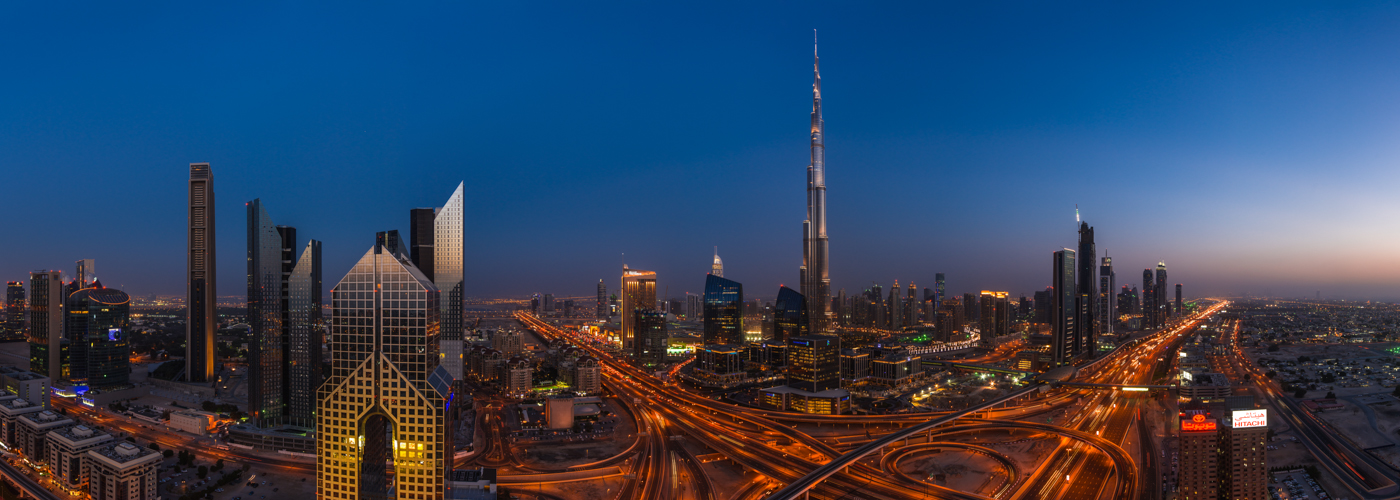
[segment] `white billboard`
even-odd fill
[[[1267,423],[1266,409],[1256,409],[1254,410],[1236,410],[1232,412],[1232,427],[1237,429],[1244,428],[1265,427]]]

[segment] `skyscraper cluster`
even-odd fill
[[[129,387],[130,353],[128,337],[130,333],[130,296],[121,290],[106,287],[95,277],[95,262],[92,258],[77,261],[73,279],[65,283],[61,270],[31,271],[28,294],[18,282],[12,282],[9,291],[15,309],[27,307],[28,339],[30,370],[55,382],[84,388],[114,390]]]
[[[321,242],[313,239],[301,247],[295,227],[275,225],[261,200],[255,199],[247,203],[247,308],[251,337],[248,351],[249,373],[248,401],[250,414],[261,427],[291,425],[307,428],[315,428],[315,392],[321,381],[322,351],[322,299]]]

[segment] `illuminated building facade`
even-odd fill
[[[1068,364],[1081,355],[1077,324],[1078,311],[1075,286],[1075,251],[1067,248],[1053,253],[1053,260],[1051,321],[1052,339],[1052,356],[1056,366]]]
[[[1157,288],[1153,283],[1153,277],[1151,269],[1144,269],[1143,274],[1142,301],[1142,311],[1143,317],[1142,321],[1144,329],[1151,329],[1156,327],[1159,307],[1157,306],[1158,298],[1156,292]]]
[[[25,317],[27,313],[27,306],[26,293],[23,282],[17,281],[10,281],[6,283],[5,321],[3,330],[6,337],[19,338],[24,338],[27,334],[25,326]]]
[[[984,346],[993,346],[997,338],[1009,335],[1011,317],[1010,312],[1009,293],[1004,291],[992,291],[982,290],[980,300],[981,313],[980,324],[980,343]]]
[[[1178,480],[1178,491],[1182,500],[1217,500],[1219,427],[1216,419],[1207,417],[1203,412],[1181,418],[1179,438],[1181,471]]]
[[[633,358],[639,366],[657,366],[664,363],[669,343],[665,313],[651,309],[634,309],[631,313],[635,330],[635,337],[633,345]]]
[[[1101,258],[1099,269],[1098,311],[1099,323],[1099,336],[1104,337],[1112,337],[1115,333],[1115,326],[1118,317],[1117,302],[1115,295],[1117,288],[1115,275],[1113,271],[1111,258],[1106,256]]]
[[[743,291],[740,283],[710,273],[706,278],[705,289],[703,297],[703,345],[721,344],[744,344],[743,311]]]
[[[1232,500],[1269,500],[1266,458],[1267,416],[1265,409],[1231,410],[1221,429],[1219,446],[1220,452],[1219,474],[1220,478],[1219,488],[1222,497]]]
[[[189,194],[187,280],[187,326],[185,379],[190,382],[209,382],[214,378],[216,355],[215,351],[217,323],[216,301],[215,204],[212,173],[209,163],[190,163]]]
[[[716,246],[712,265],[712,269],[710,274],[718,277],[723,278],[724,274],[724,269],[723,264],[721,259],[717,253],[717,248]]]
[[[248,317],[252,338],[249,344],[249,412],[259,426],[266,427],[288,424],[303,427],[315,427],[315,390],[321,379],[321,353],[320,328],[322,317],[321,242],[311,239],[298,257],[296,228],[287,226],[275,226],[260,200],[256,199],[247,204],[248,227],[247,288]]]
[[[826,219],[826,203],[824,132],[824,123],[822,116],[819,63],[814,42],[814,65],[813,106],[811,114],[811,161],[809,165],[807,179],[807,219],[803,222],[804,242],[803,260],[800,283],[801,295],[806,298],[810,333],[825,333],[829,331],[828,316],[831,300],[828,260],[828,241]]]
[[[779,343],[785,342],[789,339],[808,335],[809,315],[807,308],[808,303],[802,295],[794,290],[782,285],[774,303],[773,319],[774,323],[772,340]]]
[[[30,370],[48,377],[52,380],[62,380],[67,378],[67,374],[63,372],[63,342],[64,314],[63,307],[65,296],[61,271],[35,271],[30,273],[29,292],[29,346]]]
[[[1164,262],[1159,262],[1156,270],[1155,295],[1155,303],[1157,308],[1156,319],[1156,325],[1158,328],[1165,326],[1167,318],[1172,315],[1171,304],[1167,290],[1167,268]]]
[[[632,349],[635,335],[635,310],[640,309],[657,310],[656,299],[656,273],[651,271],[631,269],[624,263],[622,271],[621,286],[621,303],[618,313],[621,317],[621,340],[623,349]]]
[[[595,319],[598,321],[606,321],[609,316],[607,293],[606,285],[602,279],[600,279],[596,290]],[[692,320],[694,318],[686,318]]]
[[[453,378],[439,362],[440,293],[431,280],[414,266],[395,231],[377,233],[375,244],[332,289],[331,375],[317,390],[317,490],[319,499],[417,499],[442,498],[451,458],[451,428],[448,424]]]
[[[67,327],[68,359],[63,362],[69,368],[68,381],[76,385],[84,385],[94,389],[110,389],[128,386],[130,369],[129,324],[130,296],[121,290],[106,288],[99,282],[94,282],[91,287],[82,289],[69,296],[67,303]]]
[[[840,356],[839,339],[833,336],[807,335],[789,338],[787,355],[788,371],[788,386],[810,392],[819,392],[840,387]]]

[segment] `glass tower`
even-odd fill
[[[834,336],[813,335],[788,338],[788,386],[810,392],[819,392],[840,387],[839,358],[840,351],[838,338]]]
[[[378,233],[373,247],[364,254],[343,279],[332,288],[331,375],[317,390],[317,488],[321,498],[369,500],[443,498],[452,456],[451,427],[447,418],[453,396],[451,375],[439,363],[441,294],[430,279],[412,264],[395,231]]]
[[[130,296],[122,291],[103,287],[99,282],[94,282],[92,287],[80,289],[68,298],[67,338],[69,345],[69,357],[67,363],[71,369],[67,379],[76,385],[85,385],[93,389],[120,388],[129,384],[129,362],[130,350],[127,337],[129,322]]]
[[[295,233],[294,229],[281,231],[273,223],[259,199],[247,203],[247,315],[251,336],[248,349],[249,377],[248,397],[249,401],[249,413],[259,425],[265,426],[280,422],[285,412],[285,401],[282,388],[286,379],[284,368],[284,344],[285,340],[282,310],[283,280],[283,232]]]
[[[61,271],[35,271],[30,273],[29,294],[29,327],[30,371],[49,377],[51,381],[66,380],[68,375],[62,371],[63,362],[62,349],[64,321],[63,310],[65,296]]]
[[[635,317],[633,312],[638,309],[656,309],[656,273],[651,271],[631,269],[624,263],[622,272],[621,293],[621,304],[618,312],[621,316],[622,346],[626,350],[632,348],[635,335]]]
[[[809,312],[807,308],[807,302],[801,294],[789,287],[781,286],[774,304],[773,318],[774,324],[772,340],[780,343],[792,338],[807,336],[809,332]]]
[[[1054,364],[1058,366],[1069,364],[1081,354],[1076,320],[1078,316],[1075,285],[1075,251],[1067,248],[1053,253],[1053,267],[1052,282],[1053,292],[1051,313],[1052,335],[1052,355]]]
[[[5,331],[6,337],[18,340],[26,337],[25,324],[25,318],[27,307],[26,293],[23,282],[17,281],[8,281],[6,288],[6,297],[5,308],[6,314]]]
[[[710,273],[706,278],[703,300],[703,345],[726,344],[743,344],[745,340],[743,324],[743,293],[741,284]]]
[[[287,408],[286,424],[309,428],[316,428],[316,390],[322,379],[322,336],[323,328],[322,295],[323,287],[321,254],[322,242],[310,239],[293,267],[287,284],[288,292],[284,308],[287,344],[287,381],[285,385]]]
[[[1094,238],[1094,229],[1085,222],[1080,222],[1077,256],[1083,257],[1077,261],[1077,300],[1078,318],[1076,322],[1079,346],[1078,355],[1092,358],[1096,355],[1097,349],[1096,333],[1097,329],[1096,306],[1098,300],[1097,285],[1097,271],[1094,258],[1097,254]]]

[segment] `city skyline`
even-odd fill
[[[1043,265],[1045,251],[1071,246],[1070,211],[1078,203],[1125,275],[1165,260],[1190,297],[1237,294],[1396,299],[1391,286],[1400,276],[1384,214],[1397,207],[1380,189],[1398,176],[1387,164],[1395,77],[1380,72],[1392,35],[1376,31],[1400,17],[1392,7],[1278,9],[1267,14],[1236,5],[1197,19],[1175,10],[1106,9],[1102,12],[1060,12],[1041,5],[1018,13],[897,6],[877,13],[825,8],[812,13],[767,6],[743,22],[705,13],[680,26],[663,20],[673,7],[630,14],[612,36],[579,26],[618,14],[614,10],[537,12],[510,6],[435,14],[487,14],[507,22],[397,40],[381,35],[308,42],[322,27],[293,36],[273,28],[314,18],[312,11],[242,12],[210,27],[223,38],[248,42],[247,28],[269,29],[278,34],[234,57],[200,36],[184,47],[149,48],[150,39],[183,36],[182,22],[224,11],[195,6],[141,17],[114,8],[74,14],[63,42],[36,23],[0,36],[13,44],[45,48],[8,56],[8,66],[35,76],[0,87],[29,98],[0,115],[0,158],[17,185],[56,185],[75,173],[123,198],[128,218],[87,232],[61,231],[59,221],[82,213],[103,197],[74,197],[44,214],[7,219],[6,228],[35,234],[0,260],[4,280],[22,280],[34,269],[64,269],[77,258],[102,259],[108,285],[137,295],[181,293],[179,171],[192,162],[208,162],[219,171],[218,212],[231,213],[243,199],[264,198],[287,224],[324,236],[326,272],[341,273],[357,259],[355,235],[390,227],[409,232],[397,207],[440,206],[442,186],[470,177],[464,193],[465,230],[473,241],[514,241],[519,245],[470,245],[463,278],[467,296],[586,295],[598,279],[612,280],[624,252],[633,266],[654,270],[673,297],[702,291],[709,247],[726,246],[726,274],[766,297],[779,285],[800,286],[791,269],[802,262],[791,232],[774,229],[804,218],[799,187],[811,140],[799,135],[807,110],[809,30],[821,30],[829,96],[831,163],[832,294],[895,281],[929,283],[941,271],[953,293],[992,289],[1028,295],[1051,284]],[[218,226],[219,282],[241,282],[242,228]],[[114,74],[105,89],[49,61],[104,67],[134,60],[108,50],[145,49],[150,60]],[[426,50],[431,62],[463,55],[452,48],[523,36],[533,41],[445,66],[394,55]],[[383,18],[392,34],[435,21],[423,11],[400,11]],[[172,92],[175,75],[228,76],[248,75]],[[589,127],[543,142],[540,130],[573,125],[561,116],[588,116]],[[3,201],[11,213],[39,203],[38,193],[17,191]],[[620,70],[641,57],[655,74],[629,82]],[[145,37],[114,37],[109,19],[130,21]],[[568,219],[579,205],[605,215],[602,224]],[[641,193],[656,209],[635,211],[618,192]],[[637,237],[637,227],[678,228],[661,238]],[[346,12],[344,22],[362,26],[380,13]],[[275,176],[288,186],[324,183],[327,189],[290,189],[264,181]],[[1087,182],[1056,179],[1068,168],[1079,168]],[[701,169],[728,182],[690,182]],[[1108,20],[1140,21],[1135,34]],[[437,80],[470,81],[468,93]],[[483,80],[466,65],[506,77]],[[1066,21],[1051,29],[1038,22],[1046,16]],[[113,49],[89,48],[96,39],[111,40]],[[1096,43],[1103,36],[1121,40],[1116,48]],[[87,97],[56,107],[71,92]],[[710,202],[705,218],[687,215]],[[1318,47],[1297,40],[1334,39]],[[573,242],[562,254],[554,241]]]

